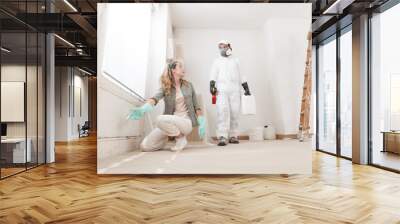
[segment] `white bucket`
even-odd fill
[[[264,128],[262,127],[256,127],[258,128],[251,129],[249,132],[249,140],[252,141],[263,141],[264,139],[263,135],[264,131]]]
[[[264,139],[267,140],[272,140],[276,139],[276,135],[275,128],[271,125],[267,125],[265,126],[264,127]]]

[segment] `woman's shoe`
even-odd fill
[[[171,151],[179,151],[183,150],[186,145],[187,145],[187,141],[186,136],[181,136],[183,137],[177,137],[175,138],[176,142],[175,146],[171,147]]]
[[[235,144],[239,144],[239,141],[237,137],[232,137],[229,139],[229,143]]]
[[[218,142],[218,146],[226,146],[227,144],[227,139],[224,137],[219,137]]]

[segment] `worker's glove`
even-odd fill
[[[215,86],[216,82],[212,80],[211,82],[210,80],[210,92],[212,95],[216,95],[217,93],[217,88]]]
[[[247,96],[251,95],[247,82],[243,82],[245,83],[242,83],[242,85],[244,89],[245,93],[243,94]]]
[[[203,139],[205,137],[206,125],[205,118],[203,116],[199,116],[197,119],[197,120],[199,124],[198,133],[201,139]]]
[[[146,112],[149,112],[153,110],[154,106],[149,103],[147,103],[142,106],[138,108],[136,108],[130,111],[129,115],[128,115],[127,119],[134,120],[138,120],[142,118]]]

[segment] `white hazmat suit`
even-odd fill
[[[239,120],[241,104],[241,84],[246,82],[245,77],[240,75],[238,59],[232,56],[227,57],[221,56],[215,59],[212,67],[210,80],[215,82],[217,93],[217,100],[216,104],[217,108],[217,136],[226,138],[231,137],[238,137],[239,131]]]

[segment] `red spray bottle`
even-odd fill
[[[212,104],[216,104],[217,97],[215,96],[217,95],[212,95]]]

